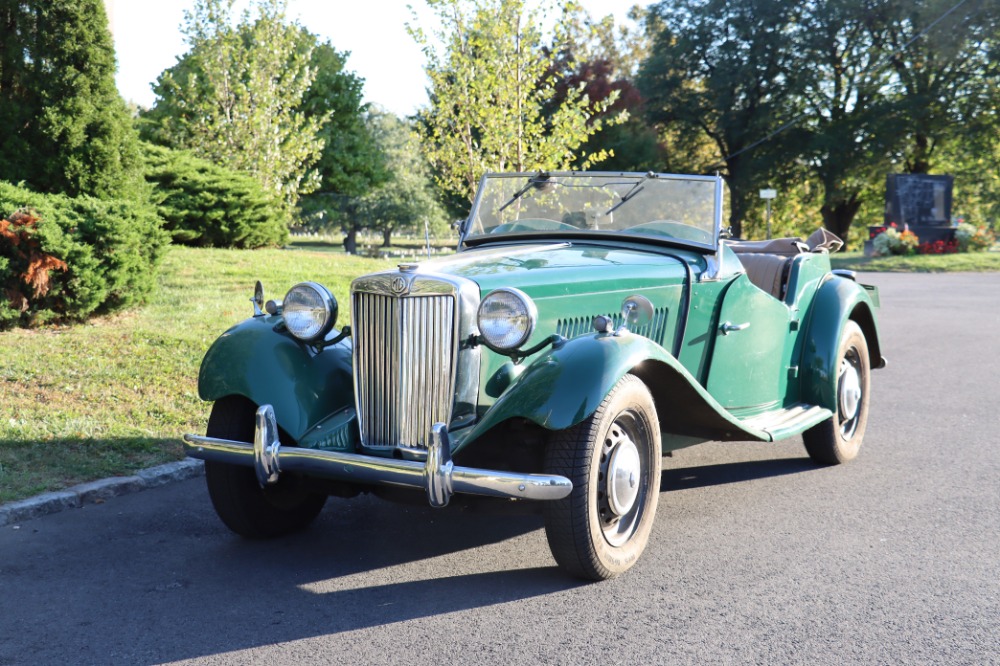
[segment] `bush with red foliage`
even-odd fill
[[[50,288],[49,271],[54,270],[66,271],[68,267],[64,261],[41,250],[39,240],[34,236],[40,219],[34,211],[23,210],[14,212],[8,219],[0,219],[0,238],[9,248],[10,257],[0,259],[4,264],[1,268],[10,269],[13,262],[13,273],[19,280],[4,285],[3,293],[9,301],[11,308],[21,313],[29,309],[29,295],[24,293],[23,288],[27,286],[31,299],[37,299],[47,294]]]

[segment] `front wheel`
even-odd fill
[[[325,504],[326,495],[307,491],[303,478],[285,473],[275,485],[262,488],[252,467],[205,461],[205,472],[209,494],[216,512],[225,525],[241,536],[258,539],[278,537],[302,530],[316,518]],[[229,396],[214,402],[207,429],[207,436],[243,442],[253,442],[256,407],[251,401],[240,396]]]
[[[870,395],[870,361],[867,343],[862,330],[854,321],[848,321],[842,333],[837,364],[837,408],[834,416],[803,433],[803,440],[809,456],[818,463],[830,465],[844,463],[856,457],[862,442],[867,423]]]
[[[563,569],[576,576],[596,580],[612,578],[629,569],[643,552],[649,537],[658,501],[661,464],[660,430],[652,395],[636,376],[626,375],[612,389],[592,416],[572,428],[552,434],[546,453],[546,472],[568,477],[574,485],[571,494],[562,500],[544,503],[546,534],[553,557]]]

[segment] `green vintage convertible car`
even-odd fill
[[[187,455],[206,460],[206,479],[214,507],[226,526],[246,537],[273,537],[302,529],[317,516],[328,496],[350,497],[366,491],[393,499],[421,492],[432,506],[445,506],[455,492],[539,503],[553,557],[568,573],[600,580],[623,573],[636,562],[648,540],[660,496],[661,456],[706,440],[767,442],[800,436],[810,457],[820,464],[838,464],[856,457],[868,420],[870,370],[885,365],[876,322],[877,289],[858,283],[852,273],[832,271],[828,254],[840,241],[820,231],[809,238],[747,243],[729,239],[724,225],[725,185],[719,177],[654,174],[560,172],[489,174],[482,181],[455,255],[359,277],[351,285],[349,321],[339,329],[337,300],[318,282],[303,282],[266,306],[258,283],[253,316],[224,333],[207,352],[199,377],[200,396],[214,403],[206,436],[185,435]]]

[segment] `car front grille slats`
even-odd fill
[[[353,324],[356,392],[362,446],[369,448],[427,449],[430,427],[437,422],[449,423],[454,399],[456,339],[455,322],[455,297],[448,295],[426,295],[399,297],[382,294],[356,292],[353,296]]]

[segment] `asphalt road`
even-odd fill
[[[997,382],[1000,377],[1000,275],[874,275],[863,277],[882,288],[882,335],[890,366],[874,373],[872,413],[860,458],[839,468],[818,468],[808,461],[798,439],[775,445],[709,443],[666,458],[659,512],[649,547],[637,566],[618,580],[586,585],[563,577],[549,555],[538,515],[400,506],[372,499],[332,500],[312,530],[293,538],[269,543],[246,542],[226,532],[212,511],[200,478],[0,528],[0,664],[309,663],[377,664],[1000,664],[1000,449]]]

